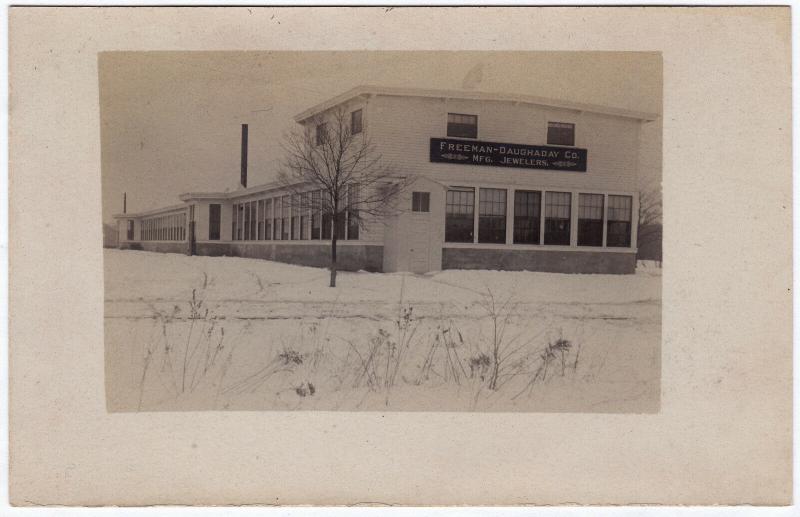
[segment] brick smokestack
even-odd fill
[[[248,124],[242,124],[241,143],[241,173],[240,182],[243,187],[247,189],[247,178],[248,156]]]

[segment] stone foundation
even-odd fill
[[[156,252],[165,253],[171,253],[188,254],[189,247],[189,243],[185,241],[176,241],[172,242],[160,241],[137,241],[135,242],[122,242],[119,247],[121,249],[125,249]]]
[[[278,241],[268,242],[261,241],[252,243],[244,242],[197,242],[196,247],[198,255],[215,256],[232,256],[263,259],[306,266],[327,268],[330,263],[330,244],[324,243],[282,244]],[[383,256],[383,245],[353,245],[337,246],[337,264],[339,270],[348,271],[364,270],[374,272],[382,272]]]
[[[636,266],[636,255],[632,253],[577,251],[558,251],[505,249],[453,248],[443,248],[442,269],[470,269],[521,270],[562,273],[597,274],[634,274]]]

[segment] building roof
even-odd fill
[[[185,210],[188,206],[182,202],[181,204],[158,208],[140,212],[132,213],[120,213],[112,215],[115,219],[136,218],[152,216]]]
[[[316,105],[300,113],[294,117],[295,121],[300,123],[320,113],[360,96],[378,95],[393,96],[464,99],[469,100],[503,101],[530,104],[575,111],[583,111],[619,117],[648,121],[657,120],[659,114],[624,109],[620,108],[526,95],[482,92],[472,91],[424,89],[360,85],[346,92]]]

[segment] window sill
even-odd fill
[[[331,239],[325,239],[321,240],[317,239],[312,240],[308,239],[298,240],[293,240],[204,240],[195,242],[206,244],[206,243],[233,244],[249,244],[256,245],[279,244],[300,245],[317,244],[330,245]],[[372,241],[358,240],[349,240],[337,239],[337,246],[342,245],[362,245],[366,244],[375,245],[383,245]]]
[[[498,244],[476,243],[454,243],[444,242],[443,248],[463,249],[467,248],[476,249],[518,250],[535,251],[544,251],[591,252],[632,253],[636,253],[636,248],[630,248],[582,246],[545,245],[523,244]]]

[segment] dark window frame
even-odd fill
[[[208,240],[220,240],[221,236],[221,221],[222,205],[217,203],[209,203],[209,231]]]
[[[543,241],[545,245],[550,245],[571,246],[572,192],[554,191],[546,191],[545,196],[545,228]],[[567,217],[557,217],[549,215],[551,207],[556,207],[562,209],[567,207]],[[566,196],[567,202],[551,203],[550,198],[561,202]]]
[[[346,217],[346,240],[358,240],[360,232],[360,214],[358,208],[360,193],[360,186],[358,183],[349,185],[347,194],[348,198]]]
[[[514,209],[514,213],[513,244],[533,244],[537,245],[541,244],[542,192],[537,190],[515,190]]]
[[[283,195],[281,203],[281,217],[282,221],[281,228],[281,240],[291,240],[291,216],[290,195]]]
[[[363,110],[364,109],[360,108],[351,112],[351,135],[362,133],[363,129]]]
[[[507,189],[493,188],[479,188],[478,233],[478,243],[497,244],[507,244],[507,216],[508,194]]]
[[[633,199],[632,195],[613,195],[609,194],[608,199],[606,242],[606,247],[625,248],[630,248],[632,244]],[[625,206],[617,206],[617,200],[626,200]]]
[[[273,216],[272,211],[273,201],[272,197],[265,200],[264,216],[265,226],[265,240],[273,240]]]
[[[321,207],[322,193],[319,189],[311,193],[311,205],[312,209],[311,230],[311,240],[321,240],[322,236],[322,224]]]
[[[326,142],[327,138],[327,122],[322,122],[317,124],[315,130],[315,143],[317,146],[321,145]]]
[[[426,213],[430,212],[430,192],[414,191],[416,192],[412,192],[412,212]]]
[[[447,112],[447,130],[446,132],[448,137],[478,139],[478,115],[459,113]],[[465,122],[469,119],[473,119],[475,122]]]
[[[462,243],[473,243],[475,235],[475,187],[451,187],[446,191],[445,208],[445,242]]]
[[[573,147],[575,146],[575,131],[576,127],[575,123],[555,121],[548,121],[547,126],[547,145],[553,145]],[[565,130],[569,130],[568,134]]]
[[[577,245],[588,247],[603,247],[603,241],[604,222],[605,212],[605,195],[593,193],[579,193],[578,198],[578,215],[577,219],[578,225]]]

